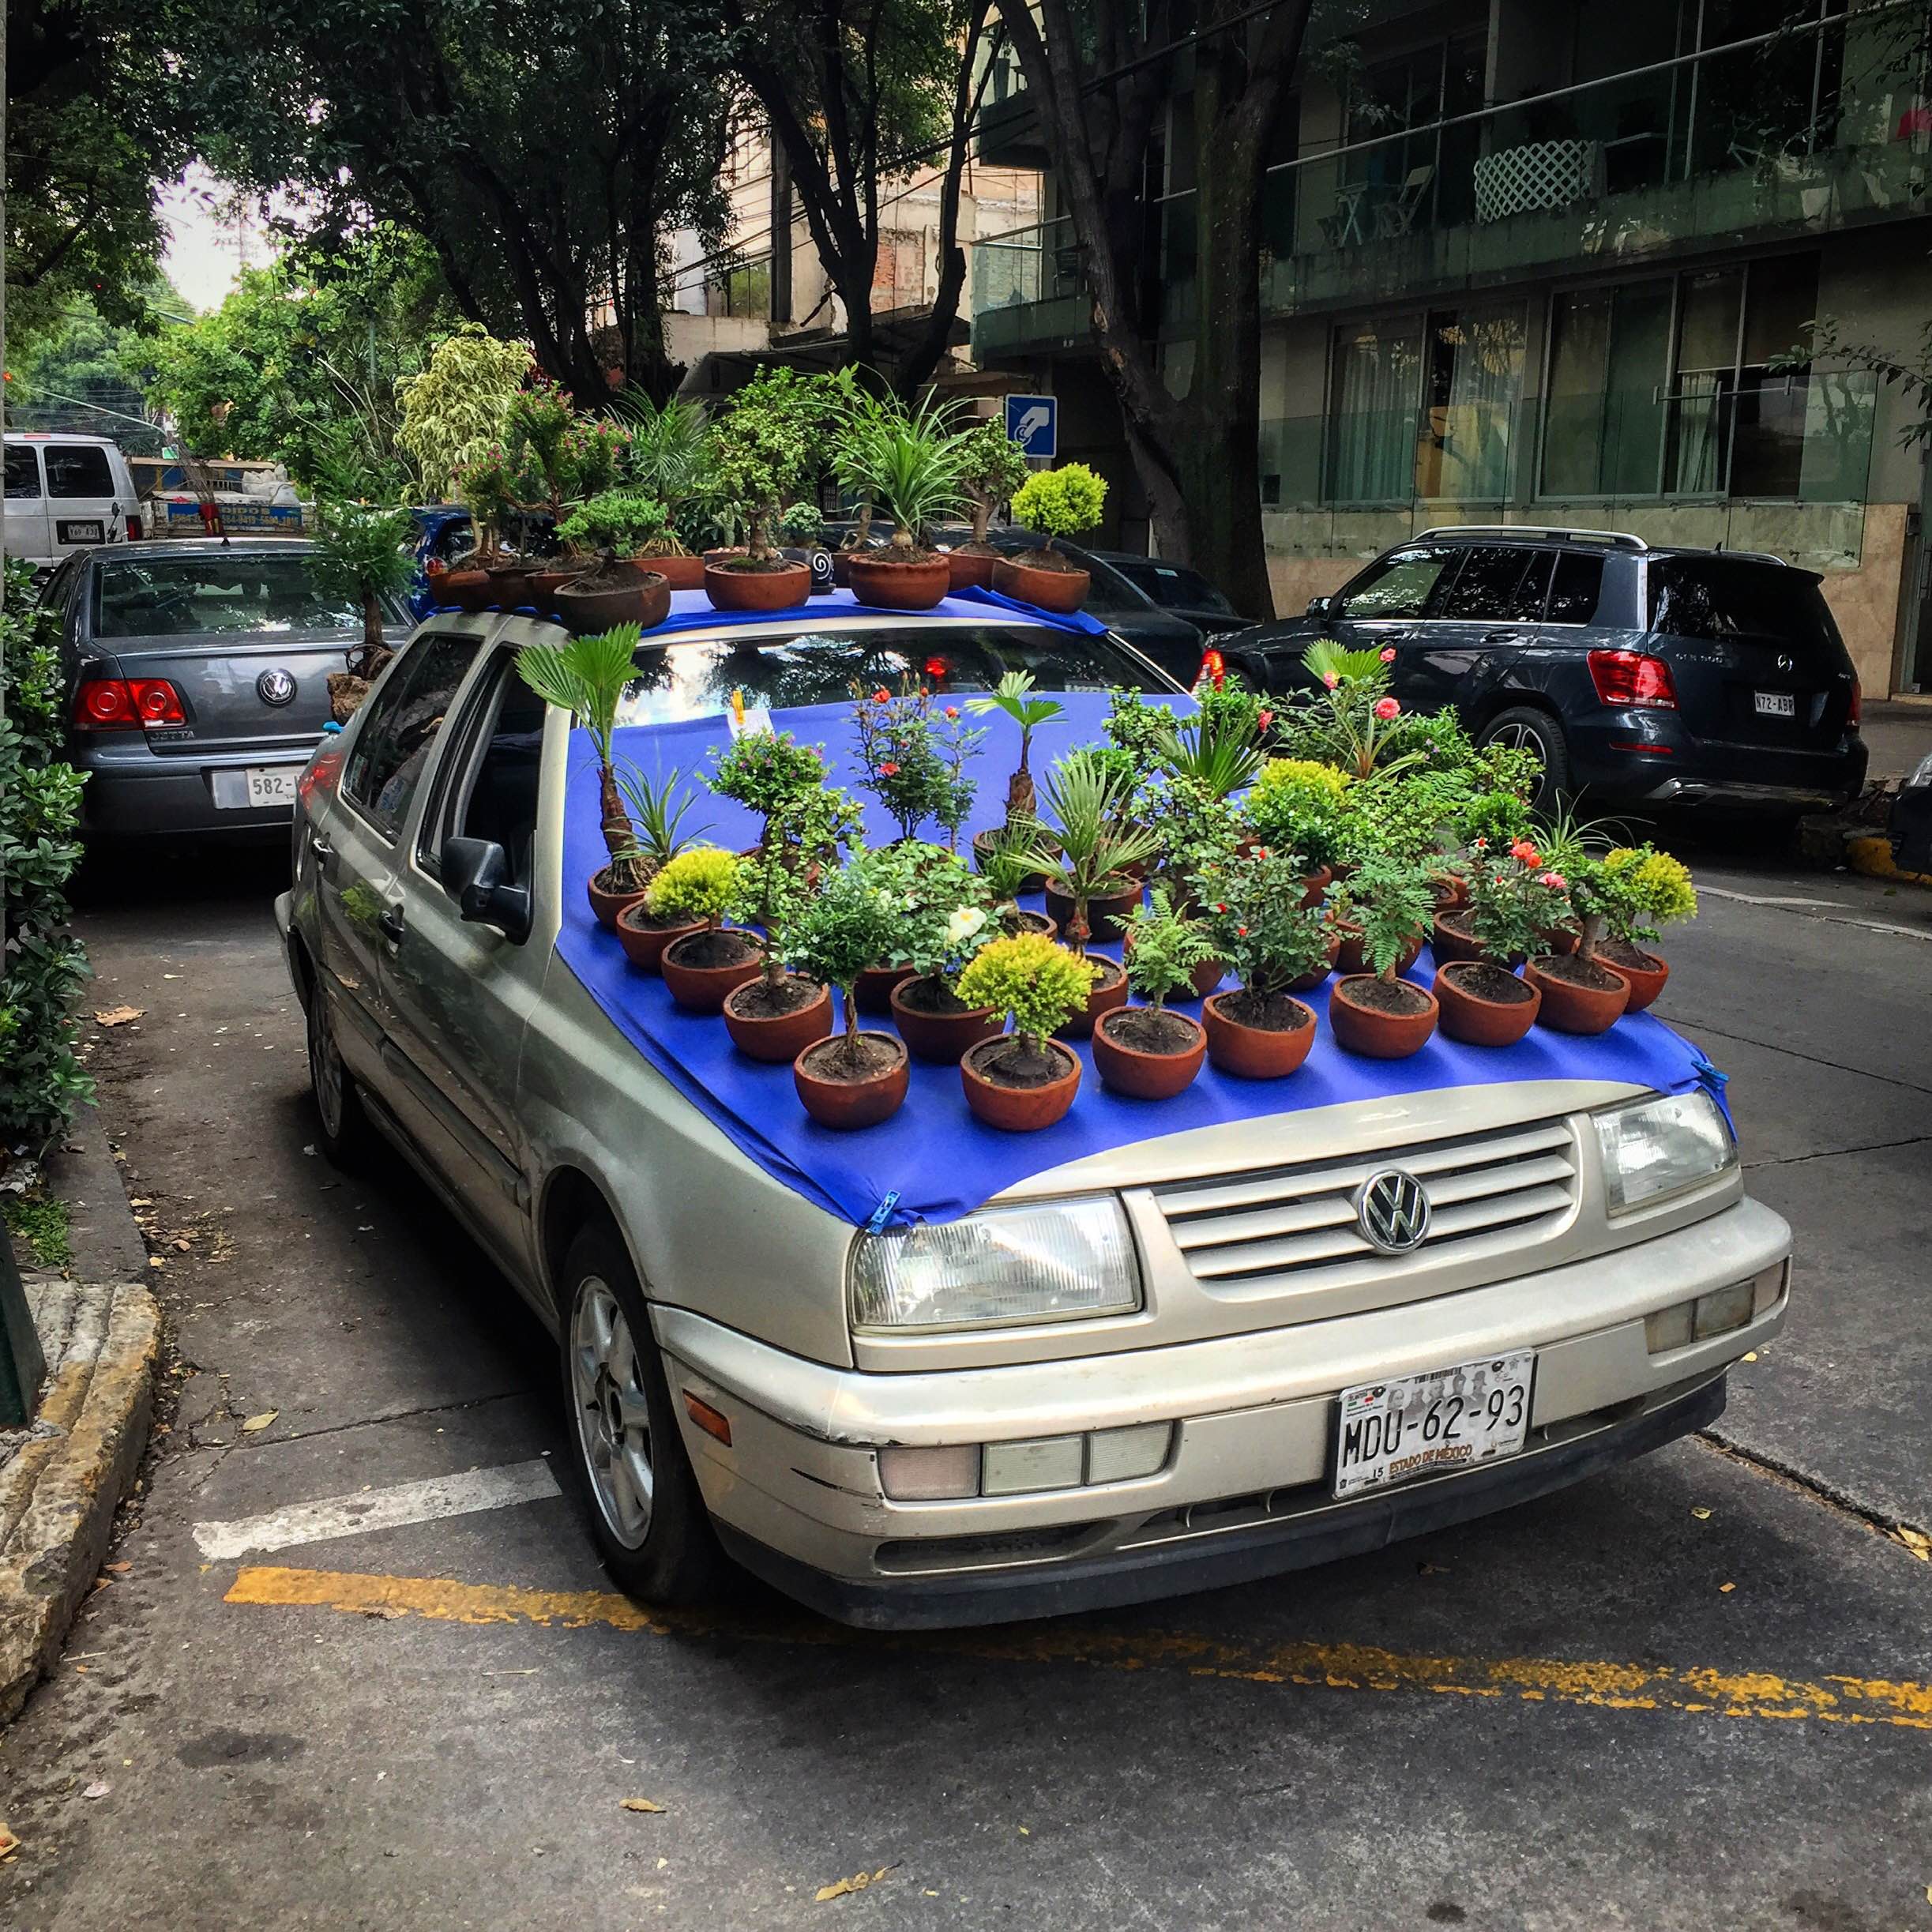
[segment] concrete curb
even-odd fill
[[[78,1147],[69,1172],[55,1175],[58,1190],[75,1202],[75,1267],[87,1280],[30,1274],[27,1295],[49,1367],[41,1402],[26,1440],[0,1470],[0,1723],[16,1716],[36,1683],[55,1667],[73,1615],[99,1572],[111,1536],[115,1512],[133,1483],[148,1440],[160,1347],[161,1312],[145,1284],[128,1277],[145,1252],[97,1118],[90,1108],[69,1137]]]

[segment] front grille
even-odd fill
[[[1488,1238],[1490,1250],[1537,1241],[1573,1210],[1577,1188],[1577,1146],[1568,1122],[1559,1118],[1498,1131],[1448,1138],[1340,1160],[1312,1162],[1152,1190],[1153,1200],[1197,1280],[1210,1290],[1245,1291],[1278,1282],[1299,1290],[1342,1284],[1366,1272],[1403,1268],[1445,1257],[1445,1250]],[[1422,1182],[1432,1208],[1427,1237],[1413,1254],[1393,1257],[1374,1248],[1357,1227],[1353,1196],[1368,1176],[1387,1167],[1404,1169]]]

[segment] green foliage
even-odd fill
[[[1175,723],[1174,713],[1167,706],[1152,704],[1137,692],[1116,687],[1108,692],[1109,706],[1103,728],[1110,745],[1129,754],[1138,769],[1148,770],[1159,762]]]
[[[697,801],[676,771],[656,782],[636,765],[626,761],[616,767],[618,786],[633,825],[637,851],[653,874],[678,855],[706,826],[696,826],[688,833],[682,830],[685,821]]]
[[[1044,799],[1055,826],[1053,842],[1043,835],[1025,849],[1028,867],[1048,877],[1075,904],[1066,938],[1076,952],[1083,952],[1089,932],[1085,909],[1089,898],[1118,881],[1127,869],[1154,855],[1157,844],[1152,833],[1124,823],[1131,784],[1099,751],[1075,750],[1058,761],[1042,786]]]
[[[1015,521],[1026,527],[1043,530],[1054,538],[1071,536],[1099,525],[1104,514],[1107,483],[1084,464],[1070,463],[1053,470],[1033,472],[1013,496],[1012,511]]]
[[[802,500],[787,507],[777,520],[776,532],[787,543],[803,548],[821,544],[825,528],[825,521],[816,505]]]
[[[476,324],[465,323],[435,347],[424,370],[399,379],[396,388],[402,410],[396,442],[415,461],[427,489],[441,495],[456,487],[460,473],[503,445],[512,409],[530,365],[528,349],[521,343],[495,340]]]
[[[1323,686],[1319,694],[1284,707],[1276,714],[1276,735],[1293,757],[1334,765],[1355,777],[1365,778],[1378,770],[1393,772],[1415,763],[1426,749],[1415,744],[1412,724],[1404,722],[1399,704],[1389,693],[1389,671],[1377,650],[1347,651],[1327,639],[1313,644],[1304,654],[1304,665]]]
[[[825,787],[829,777],[821,746],[801,746],[790,733],[778,734],[768,730],[743,732],[725,747],[712,750],[716,769],[705,780],[712,791],[731,799],[760,816],[766,821],[761,845],[772,843],[772,821],[797,808]]]
[[[1054,698],[1034,696],[1035,681],[1030,671],[1014,671],[1005,673],[991,694],[968,700],[967,710],[975,716],[989,716],[998,711],[1012,718],[1021,730],[1021,754],[1018,765],[1009,778],[1005,825],[1009,833],[1033,819],[1036,793],[1031,775],[1030,760],[1033,732],[1041,725],[1063,716],[1065,707]]]
[[[64,1269],[72,1260],[70,1204],[57,1196],[38,1196],[11,1198],[4,1205],[5,1228],[28,1246],[36,1266],[47,1269]]]
[[[1325,966],[1329,956],[1331,930],[1321,908],[1304,907],[1301,859],[1291,848],[1265,848],[1229,859],[1202,880],[1203,905],[1216,954],[1227,961],[1246,991],[1264,999],[1283,992],[1291,983]]]
[[[557,527],[558,537],[574,551],[593,551],[626,558],[644,554],[654,544],[660,544],[668,531],[668,517],[665,505],[634,490],[607,490],[587,499]]]
[[[1363,861],[1350,876],[1340,893],[1340,916],[1362,932],[1364,957],[1378,976],[1393,981],[1400,957],[1412,942],[1427,932],[1434,915],[1434,896],[1430,874],[1421,866],[1392,855],[1376,855]]]
[[[1602,859],[1600,889],[1606,901],[1607,922],[1614,935],[1631,945],[1653,942],[1661,937],[1661,927],[1697,916],[1697,900],[1690,872],[1680,861],[1648,843],[1637,847],[1619,847],[1607,852]]]
[[[635,676],[634,656],[641,635],[640,626],[632,622],[600,633],[574,637],[566,646],[528,645],[517,652],[517,668],[526,683],[547,701],[568,710],[592,735],[598,758],[603,835],[621,884],[641,883],[636,832],[626,810],[614,764],[613,742],[618,710],[626,688]]]
[[[382,637],[383,600],[401,592],[409,584],[413,569],[412,543],[416,524],[408,510],[322,494],[317,502],[318,536],[329,566],[363,606],[366,643],[379,644]]]
[[[9,314],[7,344],[12,379],[6,391],[9,430],[76,431],[89,434],[111,434],[127,454],[160,454],[164,440],[156,412],[151,412],[146,397],[156,374],[156,340],[151,325],[141,329],[107,321],[90,299],[76,295],[39,329],[29,333]],[[148,299],[174,306],[179,303],[166,282],[157,280]],[[156,426],[145,434],[135,425],[145,416]]]
[[[852,717],[859,757],[867,772],[866,787],[878,798],[908,840],[927,820],[936,821],[954,842],[976,791],[976,782],[965,773],[966,758],[983,734],[962,729],[958,707],[947,705],[937,711],[930,690],[908,686],[896,695],[881,686],[869,690],[855,685]]]
[[[1550,934],[1569,918],[1570,908],[1566,878],[1548,863],[1537,847],[1526,838],[1518,838],[1503,846],[1483,840],[1472,844],[1464,866],[1470,890],[1469,927],[1491,960],[1503,964],[1547,951]]]
[[[952,851],[915,841],[868,855],[868,867],[876,883],[890,895],[898,909],[895,934],[889,952],[873,963],[911,966],[920,975],[936,975],[950,985],[979,946],[998,935],[999,927],[991,919],[987,887]]]
[[[957,995],[971,1008],[990,1008],[1005,1015],[1013,1030],[1032,1051],[1043,1051],[1045,1041],[1084,1008],[1096,973],[1088,960],[1039,934],[1024,934],[993,940],[976,953],[958,978]]]
[[[1192,781],[1217,802],[1252,784],[1263,762],[1263,753],[1250,717],[1245,730],[1239,720],[1203,712],[1190,720],[1171,725],[1161,746],[1161,764],[1168,774]]]
[[[1349,780],[1336,767],[1311,761],[1272,758],[1263,765],[1244,802],[1245,815],[1255,835],[1266,845],[1299,854],[1307,871],[1332,866],[1340,855]]]
[[[58,617],[35,601],[28,567],[9,562],[0,611],[0,1146],[24,1142],[37,1150],[62,1129],[94,1087],[76,1057],[76,1005],[88,972],[85,949],[70,931],[66,885],[81,855],[77,834],[83,776],[67,764]]]
[[[615,405],[628,428],[626,471],[630,483],[666,506],[675,522],[680,513],[692,512],[715,487],[710,430],[703,410],[696,404],[675,397],[657,405],[642,396],[618,397]],[[667,548],[657,554],[679,554],[684,547],[674,533]]]
[[[1135,804],[1136,822],[1155,838],[1154,868],[1174,895],[1183,898],[1193,895],[1202,871],[1231,857],[1240,843],[1244,832],[1239,811],[1204,780],[1182,773],[1159,778],[1141,791]]]
[[[1349,810],[1340,831],[1344,856],[1351,861],[1383,856],[1440,872],[1445,865],[1444,841],[1449,825],[1468,795],[1457,775],[1408,770],[1399,772],[1385,766],[1351,787],[1348,794]]]
[[[1156,1010],[1185,987],[1190,987],[1193,968],[1216,957],[1215,945],[1201,922],[1177,912],[1171,896],[1163,886],[1154,889],[1151,904],[1137,908],[1126,919],[1123,961],[1130,987]]]
[[[697,846],[678,852],[655,874],[645,892],[645,908],[654,918],[718,924],[739,893],[742,863],[736,855],[717,848]]]
[[[747,526],[749,554],[756,559],[772,556],[772,527],[782,507],[803,491],[818,466],[825,437],[838,412],[840,388],[780,365],[762,371],[738,391],[712,435],[713,479],[716,493]]]
[[[1494,790],[1476,792],[1457,814],[1454,827],[1466,844],[1473,846],[1479,839],[1494,847],[1506,846],[1531,834],[1534,828],[1533,815],[1522,798],[1512,790]]]
[[[901,939],[911,894],[902,873],[904,861],[879,852],[861,852],[830,874],[792,927],[784,956],[785,964],[840,991],[844,997],[845,1028],[848,1036],[858,1029],[855,989],[859,975],[869,967],[890,960]]]
[[[993,514],[999,503],[1009,498],[1024,484],[1032,471],[1022,447],[1007,435],[1002,416],[989,417],[961,435],[957,451],[957,480],[969,499],[973,540],[985,543]]]

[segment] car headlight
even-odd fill
[[[851,1321],[856,1329],[946,1329],[1096,1317],[1133,1312],[1141,1305],[1140,1281],[1130,1230],[1120,1202],[1109,1195],[987,1209],[951,1223],[859,1236],[851,1254],[850,1286]]]
[[[1705,1182],[1736,1165],[1736,1142],[1723,1113],[1708,1094],[1700,1091],[1674,1096],[1661,1097],[1596,1114],[1595,1122],[1609,1212],[1617,1215]]]

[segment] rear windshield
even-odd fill
[[[1141,561],[1115,561],[1114,567],[1157,604],[1170,610],[1199,610],[1235,615],[1232,604],[1207,579],[1192,569],[1153,559]]]
[[[93,634],[98,639],[285,633],[299,630],[360,626],[360,603],[317,555],[273,556],[202,553],[190,556],[102,561],[96,569]]]
[[[1774,564],[1721,558],[1667,557],[1652,560],[1649,569],[1651,628],[1665,635],[1694,639],[1767,639],[1835,659],[1843,650],[1817,581],[1810,573]]]
[[[663,724],[722,713],[736,690],[749,708],[772,709],[848,701],[854,687],[897,689],[908,678],[938,693],[990,690],[1009,670],[1029,671],[1040,691],[1096,691],[1117,687],[1170,694],[1179,687],[1106,638],[1033,625],[927,623],[843,629],[748,624],[723,637],[671,637],[656,646],[647,641],[637,654],[638,680],[627,690],[618,720],[626,724]]]

